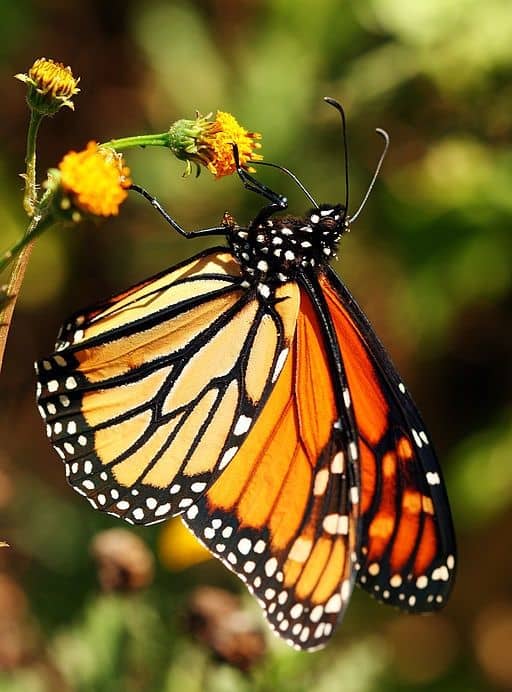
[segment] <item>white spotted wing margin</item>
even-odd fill
[[[298,530],[285,549],[277,550],[273,544],[273,536],[268,527],[246,526],[236,512],[228,512],[210,502],[208,492],[182,515],[182,520],[204,546],[238,576],[258,602],[273,633],[295,649],[312,652],[324,647],[329,641],[342,619],[354,588],[356,575],[356,542],[358,511],[352,476],[340,460],[343,453],[340,438],[334,435],[329,445],[320,458],[309,489],[310,499]],[[294,472],[292,459],[290,475]]]
[[[215,248],[199,255],[75,316],[61,330],[58,351],[36,364],[38,379],[38,406],[49,438],[64,463],[69,483],[77,492],[85,496],[93,507],[136,524],[151,524],[187,510],[224,471],[251,430],[271,392],[294,334],[299,298],[295,284],[279,287],[267,300],[243,286],[239,265],[225,248]]]
[[[340,351],[344,356],[344,345],[354,347],[354,336],[364,350],[369,364],[365,375],[372,386],[367,386],[366,408],[379,408],[379,401],[372,401],[369,392],[376,391],[385,405],[384,428],[374,436],[369,422],[366,432],[361,431],[361,418],[358,419],[360,443],[362,450],[362,479],[376,477],[375,490],[363,487],[365,502],[361,522],[364,539],[362,543],[358,584],[379,600],[413,613],[437,610],[445,605],[455,580],[456,544],[449,503],[440,465],[421,416],[390,358],[358,304],[333,270],[329,267],[323,280],[336,295],[339,306],[351,323],[354,335],[351,339],[340,337]],[[389,534],[382,529],[389,520],[394,527]]]
[[[356,447],[348,442],[350,434],[346,422],[350,414],[339,409],[341,388],[326,356],[325,338],[309,296],[301,289],[301,306],[293,346],[264,411],[227,470],[181,518],[205,546],[242,580],[257,599],[273,632],[297,650],[313,651],[326,645],[343,617],[355,583],[359,536],[359,479]]]

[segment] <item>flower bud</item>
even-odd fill
[[[53,115],[64,105],[74,110],[74,105],[71,98],[80,91],[77,87],[79,80],[74,77],[70,67],[46,58],[39,58],[33,64],[27,74],[21,73],[14,76],[28,85],[27,101],[31,109],[43,115]]]

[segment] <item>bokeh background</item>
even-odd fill
[[[23,85],[11,78],[42,55],[65,62],[82,78],[75,113],[66,110],[43,124],[38,157],[43,172],[71,148],[82,148],[87,141],[165,130],[173,120],[219,109],[230,110],[248,128],[262,132],[264,157],[292,168],[319,200],[338,201],[343,195],[342,153],[337,114],[320,100],[327,94],[342,100],[349,118],[352,200],[362,197],[381,149],[374,127],[386,127],[392,140],[389,156],[363,215],[343,244],[337,269],[365,309],[415,395],[437,445],[453,508],[460,549],[458,580],[451,601],[443,613],[430,617],[400,615],[356,591],[344,623],[327,649],[315,654],[299,654],[271,637],[241,583],[216,561],[207,561],[175,523],[110,535],[121,523],[95,512],[66,486],[62,466],[49,447],[35,407],[33,361],[51,351],[56,330],[67,314],[200,250],[201,242],[180,240],[142,199],[130,199],[117,219],[68,231],[53,230],[37,242],[13,324],[0,385],[0,536],[12,545],[0,552],[0,691],[33,692],[59,689],[79,692],[301,690],[358,692],[416,690],[480,692],[512,690],[512,415],[511,411],[512,201],[512,6],[508,0],[379,0],[295,2],[291,0],[110,1],[19,0],[0,3],[0,241],[5,249],[25,230],[21,181],[27,120]],[[261,203],[234,179],[182,178],[183,166],[164,150],[130,151],[127,156],[135,181],[147,187],[186,228],[214,225],[227,208],[241,221],[250,219]],[[290,197],[291,209],[301,214],[308,204],[284,177],[260,168],[260,177]]]

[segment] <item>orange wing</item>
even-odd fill
[[[339,620],[352,592],[358,516],[357,491],[357,473],[345,452],[329,358],[316,311],[306,292],[301,290],[301,300],[295,338],[282,372],[256,424],[227,469],[198,502],[183,515],[184,521],[204,544],[246,583],[261,605],[272,629],[296,648],[311,650],[325,644]]]
[[[259,299],[257,292],[244,287],[238,264],[225,249],[210,250],[74,317],[61,332],[56,353],[37,364],[39,409],[47,424],[47,434],[65,465],[69,483],[95,507],[133,523],[154,523],[188,508],[229,464],[259,415],[282,365],[294,333],[299,296],[295,285],[275,289],[275,305]]]
[[[449,506],[440,469],[420,416],[389,358],[357,304],[333,271],[329,269],[319,280],[331,314],[344,364],[349,389],[346,393],[346,403],[353,406],[359,440],[361,484],[362,541],[358,582],[378,599],[410,611],[418,612],[436,609],[443,605],[453,584],[455,559],[455,542]]]

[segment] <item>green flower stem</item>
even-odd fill
[[[116,139],[111,140],[102,144],[102,146],[107,146],[117,150],[121,150],[135,147],[158,146],[169,147],[169,135],[168,131],[163,133],[135,136]]]
[[[27,137],[27,142],[25,162],[26,163],[25,184],[25,192],[23,202],[24,208],[29,217],[34,217],[37,202],[36,181],[36,144],[39,127],[44,116],[41,114],[31,109],[31,114]]]

